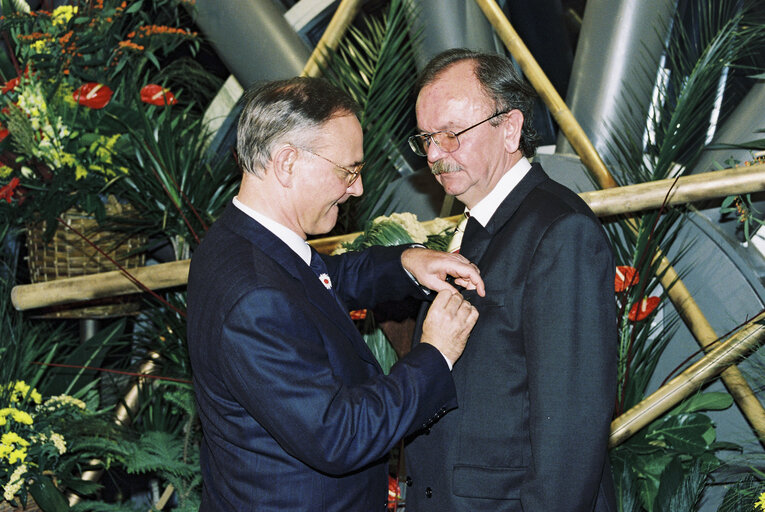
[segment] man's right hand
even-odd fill
[[[431,305],[423,324],[421,342],[433,345],[453,364],[459,359],[465,347],[467,339],[479,316],[477,309],[464,299],[460,293],[452,290],[442,290],[438,294]]]

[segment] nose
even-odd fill
[[[441,159],[447,153],[440,148],[433,138],[432,138],[428,147],[426,156],[429,163],[432,164]]]
[[[363,195],[363,186],[362,179],[363,179],[361,175],[359,175],[355,182],[350,186],[347,190],[350,195],[357,197]]]

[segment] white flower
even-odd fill
[[[64,438],[61,434],[53,432],[50,437],[51,443],[52,441],[59,452],[62,456],[66,451],[66,442]]]
[[[27,471],[27,466],[24,464],[20,464],[14,471],[10,477],[7,484],[3,486],[4,493],[3,495],[5,500],[10,501],[18,494],[24,481],[22,477]]]
[[[375,224],[386,221],[390,221],[398,224],[404,228],[415,243],[423,243],[427,242],[428,232],[418,220],[415,214],[408,212],[403,213],[394,213],[389,216],[381,216],[374,219]]]

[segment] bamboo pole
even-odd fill
[[[139,378],[130,388],[120,403],[116,407],[114,421],[119,425],[128,425],[131,421],[131,416],[138,409],[139,390],[140,383],[143,379]],[[148,359],[144,361],[138,369],[138,373],[142,375],[150,374],[156,367],[155,360],[159,358],[159,354],[155,353],[150,353]],[[100,479],[104,471],[100,469],[83,472],[82,479],[86,481],[96,482]],[[71,493],[68,500],[70,507],[78,503],[82,499],[79,495]],[[99,465],[103,462],[98,459],[91,459],[90,465]]]
[[[361,4],[360,0],[342,0],[321,38],[317,44],[308,61],[305,66],[301,76],[312,77],[316,77],[320,75],[321,71],[321,67],[325,65],[328,52],[335,49],[350,24],[357,14]]]
[[[543,100],[561,129],[584,164],[597,179],[603,188],[611,188],[617,185],[598,153],[581,127],[571,112],[502,11],[494,0],[475,0],[522,70],[524,74]]]
[[[765,163],[753,166],[728,169],[685,177],[674,180],[666,180],[582,193],[580,195],[599,217],[628,213],[661,207],[666,197],[671,205],[693,200],[704,200],[738,194],[750,193],[765,190]],[[104,273],[13,287],[11,294],[12,303],[19,311],[108,297],[143,292],[140,288],[133,284],[118,270]],[[150,289],[156,290],[186,285],[188,277],[189,259],[129,270],[134,277]],[[342,235],[313,240],[309,242],[319,253],[329,253],[345,242],[353,241],[360,233]],[[457,215],[443,219],[455,224],[461,215]],[[427,227],[438,220],[424,222]]]
[[[543,72],[502,11],[494,0],[476,0],[496,31],[520,66],[526,76],[545,102],[571,144],[603,189],[613,188],[617,186],[615,181],[584,132]],[[653,259],[659,259],[662,268],[666,269],[660,280],[671,301],[693,335],[704,349],[717,338],[714,330],[681,280],[661,251],[657,251]],[[765,444],[765,410],[738,370],[734,367],[722,374],[722,380],[763,444]],[[634,232],[638,229],[637,223],[632,218],[627,223]]]
[[[751,166],[744,166],[717,171],[686,176],[678,179],[666,179],[626,186],[581,193],[579,195],[599,217],[604,217],[659,208],[665,199],[668,206],[695,202],[717,197],[744,194],[765,190],[765,163]]]
[[[616,419],[612,421],[608,447],[617,446],[647,425],[674,407],[697,390],[705,383],[728,368],[734,368],[734,364],[765,343],[765,313],[760,313],[724,342],[720,344],[686,370]]]

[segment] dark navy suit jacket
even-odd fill
[[[387,455],[396,442],[456,406],[456,393],[449,369],[442,355],[431,345],[422,345],[394,366],[386,377],[347,314],[307,266],[286,244],[231,204],[211,228],[192,258],[188,288],[188,338],[195,390],[203,432],[201,462],[204,485],[202,511],[384,511],[387,498]],[[325,259],[336,291],[349,308],[372,307],[375,303],[420,293],[399,262],[403,247],[379,248]]]
[[[485,298],[468,291],[464,293],[481,315],[453,372],[460,406],[411,441],[405,452],[412,485],[406,490],[407,512],[480,511],[570,512],[615,511],[615,499],[606,449],[616,389],[616,349],[617,343],[613,252],[600,222],[576,194],[551,180],[536,163],[502,203],[484,228],[474,219],[467,224],[460,253],[478,265],[487,288]]]

